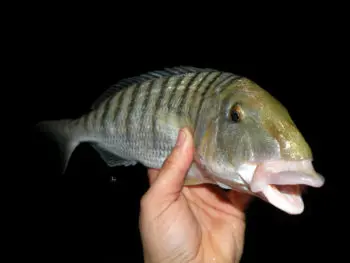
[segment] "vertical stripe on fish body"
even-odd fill
[[[106,91],[95,101],[90,112],[75,120],[70,119],[42,121],[36,126],[58,142],[62,155],[63,173],[73,151],[82,142],[88,142],[100,155],[103,160],[110,166],[142,164],[149,168],[160,168],[175,144],[179,129],[185,126],[193,130],[196,155],[185,179],[185,185],[196,185],[204,183],[216,184],[223,188],[236,190],[258,196],[290,214],[301,214],[304,208],[300,192],[300,184],[318,187],[324,185],[324,178],[315,171],[312,164],[313,157],[310,147],[294,123],[286,108],[266,91],[250,80],[230,73],[209,69],[201,69],[190,67],[177,67],[160,71],[155,71],[121,81]]]
[[[126,160],[130,163],[140,162],[148,167],[159,168],[175,144],[179,128],[187,126],[195,130],[202,106],[206,96],[213,92],[219,92],[238,77],[234,74],[208,69],[203,69],[184,67],[179,67],[157,72],[153,72],[122,81],[118,84],[105,92],[93,105],[94,110],[80,120],[93,139],[96,151],[106,151],[119,158]]]

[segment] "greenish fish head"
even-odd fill
[[[304,206],[301,196],[301,191],[305,186],[320,187],[324,184],[324,178],[314,170],[312,163],[313,157],[309,146],[293,121],[286,108],[276,99],[255,83],[245,78],[241,78],[225,89],[221,94],[217,94],[208,99],[206,117],[205,131],[201,137],[199,151],[202,157],[206,162],[206,166],[215,176],[216,182],[229,188],[243,189],[267,201],[278,208],[290,214],[299,214],[303,212]],[[209,106],[214,104],[218,107]]]

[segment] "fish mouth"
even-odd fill
[[[250,188],[252,192],[263,197],[267,201],[276,207],[290,214],[301,214],[304,210],[304,203],[302,199],[302,187],[308,186],[315,187],[321,187],[324,183],[324,177],[317,173],[314,169],[311,160],[304,160],[300,161],[271,161],[262,163],[257,166],[250,184]]]

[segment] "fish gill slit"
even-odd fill
[[[245,149],[253,149],[254,145],[252,139],[251,135],[250,137],[247,131],[245,134],[245,135],[248,138],[247,143],[250,146],[245,147]],[[251,158],[254,159],[254,150],[250,150],[252,151],[248,152],[248,154],[247,158]]]

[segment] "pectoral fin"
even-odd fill
[[[212,181],[200,168],[199,169],[196,163],[192,163],[192,164],[186,176],[184,185],[188,186],[193,185],[198,185],[208,183],[214,184],[216,182]]]

